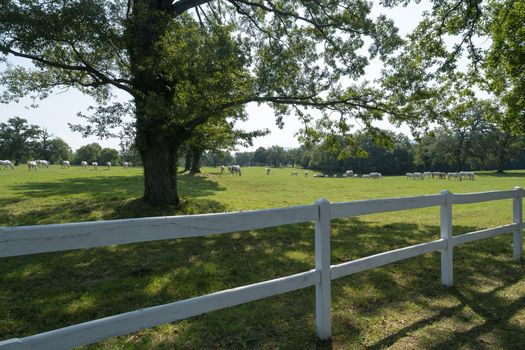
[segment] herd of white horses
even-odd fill
[[[449,173],[441,172],[426,172],[420,173],[422,172],[406,173],[407,179],[417,180],[432,179],[438,179],[445,180],[443,179],[454,180],[460,180],[458,181],[467,180],[475,180],[475,173],[470,171],[463,171],[459,172],[447,172]]]
[[[46,160],[34,160],[32,161],[28,161],[27,164],[28,170],[31,171],[31,170],[36,171],[40,168],[49,168],[50,162]],[[15,168],[11,160],[0,160],[0,168],[6,170],[10,169],[14,170]],[[70,162],[66,160],[60,162],[61,168],[70,168]],[[124,162],[120,165],[125,168],[133,167],[133,162]],[[82,169],[88,169],[88,162],[82,160],[81,165]],[[91,162],[91,166],[95,169],[98,169],[98,162]],[[107,169],[111,169],[112,163],[107,161],[105,165]]]
[[[468,171],[462,171],[460,172],[447,172],[449,173],[441,172],[410,172],[406,173],[407,179],[417,180],[432,179],[437,179],[460,180],[458,181],[467,180],[475,180],[475,176],[474,172]],[[366,174],[359,175],[351,170],[347,170],[341,177],[348,178],[358,178],[379,179],[383,179],[383,175],[379,172],[373,172]],[[241,166],[237,165],[230,165],[229,167],[221,166],[220,173],[224,174],[226,168],[230,174],[242,176]],[[314,174],[313,177],[318,178],[338,178],[337,173],[331,176],[326,174]],[[267,167],[265,169],[266,175],[270,175],[272,170],[271,168]],[[299,174],[298,170],[293,170],[290,176],[298,176]],[[309,173],[307,170],[303,172],[304,177],[308,177]]]
[[[410,172],[406,173],[406,178],[414,180],[434,179],[463,180],[475,180],[475,174],[471,171],[463,171],[459,172]],[[355,173],[351,170],[344,172],[341,177],[377,179],[383,179],[383,175],[378,172],[372,172],[368,174],[364,174],[360,175]],[[27,161],[28,171],[34,170],[35,171],[39,168],[49,168],[50,162],[46,160],[36,160],[34,161]],[[220,169],[220,173],[223,174],[227,168],[228,172],[233,175],[242,175],[242,170],[240,165],[231,165],[226,167],[221,165]],[[0,160],[0,169],[14,169],[13,163],[9,160]],[[324,174],[314,174],[313,177],[317,178],[338,177],[337,173],[331,176]],[[70,161],[63,161],[60,163],[63,168],[70,168]],[[132,162],[123,162],[121,167],[128,168],[133,166]],[[80,166],[84,169],[88,169],[88,162],[82,161]],[[91,166],[95,169],[98,169],[98,162],[91,162]],[[111,161],[105,164],[107,169],[111,169],[112,165]],[[271,168],[267,167],[265,170],[267,175],[271,175]],[[291,172],[291,176],[298,176],[299,172],[295,170]],[[307,170],[303,172],[304,177],[308,177],[309,173]]]

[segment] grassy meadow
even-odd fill
[[[455,248],[455,287],[441,287],[439,253],[433,253],[333,281],[332,290],[333,336],[330,342],[318,342],[315,331],[315,289],[309,288],[112,339],[85,348],[92,349],[421,349],[512,349],[525,348],[525,263],[512,262],[512,236],[505,235]],[[149,306],[161,304],[309,270],[314,266],[314,224],[307,223],[276,228],[198,238],[134,244],[0,259],[0,340],[28,335]],[[382,180],[335,178],[317,178],[291,175],[291,168],[275,169],[267,176],[263,167],[244,168],[242,177],[220,174],[218,168],[204,168],[201,176],[179,175],[179,190],[184,200],[181,208],[152,209],[141,203],[142,168],[87,169],[51,167],[34,173],[21,166],[12,171],[0,170],[0,226],[10,226],[100,220],[132,217],[246,210],[308,204],[325,197],[330,202],[439,193],[444,188],[456,193],[511,189],[515,186],[525,187],[525,172],[511,172],[501,175],[481,173],[475,181],[408,180],[404,177],[387,177]],[[439,238],[439,207],[334,220],[332,224],[332,264],[338,263],[384,251]],[[458,234],[508,223],[512,220],[512,200],[454,206],[454,233]]]

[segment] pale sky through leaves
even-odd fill
[[[88,107],[95,104],[91,98],[73,89],[58,91],[43,101],[33,101],[29,98],[23,99],[18,103],[0,104],[0,122],[4,122],[9,118],[16,116],[26,119],[32,124],[36,124],[45,129],[56,137],[62,137],[74,150],[87,143],[97,142],[104,147],[118,148],[119,139],[105,139],[101,140],[95,137],[84,138],[78,133],[73,132],[68,128],[68,123],[74,124],[83,122],[76,114],[81,111],[86,111]],[[258,147],[268,147],[274,145],[279,145],[285,147],[298,147],[299,143],[294,135],[303,125],[294,117],[288,117],[285,121],[284,129],[279,129],[275,124],[275,119],[272,109],[265,105],[259,105],[253,103],[247,106],[249,121],[237,124],[237,128],[248,130],[269,128],[272,132],[267,136],[256,139],[253,146],[246,150],[253,150]],[[373,16],[384,14],[394,20],[402,36],[404,36],[415,28],[421,18],[423,11],[431,9],[427,1],[423,1],[419,4],[411,4],[406,7],[400,7],[393,9],[385,9],[375,4],[373,11]],[[382,67],[379,61],[373,61],[366,71],[365,79],[371,81],[379,77]],[[374,125],[409,134],[409,127],[396,128],[385,121]],[[128,95],[123,92],[117,92],[122,100],[128,99]],[[30,104],[37,102],[38,108],[30,108]],[[19,59],[10,62],[21,63],[25,60]],[[0,65],[0,69],[6,66]]]

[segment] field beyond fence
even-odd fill
[[[316,286],[316,327],[318,339],[327,340],[332,336],[331,287],[332,280],[435,251],[441,251],[441,283],[448,287],[453,287],[453,251],[455,246],[506,233],[513,233],[513,260],[521,262],[523,253],[522,226],[522,213],[523,189],[517,188],[510,191],[498,191],[455,195],[448,191],[444,191],[438,195],[370,200],[331,204],[324,199],[317,201],[315,205],[236,213],[136,219],[71,224],[2,228],[0,235],[0,257],[6,257],[139,242],[205,236],[217,234],[266,228],[315,221],[315,269],[275,279],[172,303],[155,306],[22,338],[8,339],[0,343],[0,349],[67,349],[100,341],[104,339],[129,333],[168,322],[177,321],[205,313],[312,286]],[[385,252],[331,266],[331,219],[393,211],[426,208],[440,205],[440,239]],[[452,236],[452,205],[477,203],[504,199],[513,199],[513,222],[502,226]]]
[[[354,211],[357,216],[332,218],[331,223],[331,266],[346,265],[355,273],[331,282],[332,338],[327,342],[318,342],[316,321],[315,286],[309,287],[117,337],[87,346],[91,349],[199,349],[211,347],[229,349],[321,348],[332,349],[385,348],[525,348],[525,269],[522,263],[513,261],[513,236],[506,234],[454,247],[454,287],[443,287],[441,280],[441,253],[434,252],[357,273],[369,257],[394,250],[389,259],[403,253],[402,248],[441,240],[439,206],[373,214]],[[101,247],[1,258],[0,266],[0,339],[21,338],[52,330],[133,311],[240,288],[245,285],[257,285],[292,275],[300,279],[315,269],[315,223],[306,222],[223,234]],[[383,197],[434,197],[422,195],[448,188],[462,200],[461,194],[508,189],[523,184],[523,172],[502,174],[480,173],[475,181],[408,181],[403,177],[387,177],[382,181],[359,179],[319,179],[290,177],[290,169],[272,169],[272,176],[266,176],[263,168],[246,168],[242,177],[221,176],[217,169],[207,168],[202,176],[180,176],[180,189],[184,199],[183,213],[169,210],[156,211],[140,206],[141,169],[84,172],[73,167],[71,171],[54,169],[36,175],[20,171],[0,174],[0,227],[136,217],[196,213],[217,212],[294,206],[311,207],[316,198],[326,197],[336,215],[338,203],[375,199],[370,208],[379,207]],[[512,199],[453,205],[453,237],[474,231],[477,237],[489,234],[488,229],[513,223]],[[352,204],[351,210],[358,210],[359,204]],[[509,230],[504,226],[495,233]]]

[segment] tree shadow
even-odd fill
[[[0,225],[11,226],[67,222],[74,218],[76,222],[85,221],[167,215],[193,214],[226,211],[226,207],[217,201],[201,198],[225,189],[215,182],[203,177],[192,177],[180,176],[178,182],[182,197],[181,206],[151,207],[141,200],[143,185],[143,178],[140,174],[135,176],[124,176],[82,177],[53,180],[49,182],[29,182],[11,185],[10,189],[21,194],[14,199],[0,200]],[[20,213],[9,210],[8,205],[30,200],[34,198],[52,198],[59,198]]]
[[[179,175],[177,178],[180,194],[185,197],[191,197],[191,198],[207,196],[212,194],[218,191],[225,191],[225,188],[209,178],[208,176]]]
[[[88,348],[99,349],[126,344],[138,349],[187,349],[210,348],[233,349],[272,348],[316,348],[325,349],[355,347],[379,349],[401,342],[408,335],[447,319],[463,317],[464,309],[456,305],[440,307],[428,301],[445,296],[459,300],[487,319],[488,326],[430,342],[430,347],[455,347],[470,336],[481,334],[491,327],[499,327],[501,319],[508,319],[512,312],[525,308],[522,295],[512,301],[493,304],[493,300],[498,292],[521,280],[525,269],[521,265],[510,262],[512,250],[508,237],[497,237],[489,241],[457,247],[455,254],[456,288],[441,287],[439,253],[433,253],[336,280],[332,285],[333,337],[330,342],[318,342],[315,332],[315,290],[309,288],[219,311],[130,335],[111,339]],[[27,335],[145,307],[171,302],[305,271],[314,268],[314,227],[311,222],[267,229],[196,238],[143,243],[3,259],[0,271],[1,296],[0,305],[6,316],[0,323],[1,339]],[[407,223],[386,224],[352,218],[334,221],[332,227],[332,264],[338,263],[392,249],[437,239],[439,226]],[[415,302],[428,317],[413,314],[414,321],[408,325],[398,322],[394,328],[372,331],[374,322],[394,311],[406,315],[405,305]],[[489,292],[481,291],[487,284],[480,276],[493,281],[498,286]],[[474,231],[474,227],[454,226],[458,232]],[[491,304],[494,314],[484,312]],[[519,335],[517,340],[522,341],[525,335]]]

